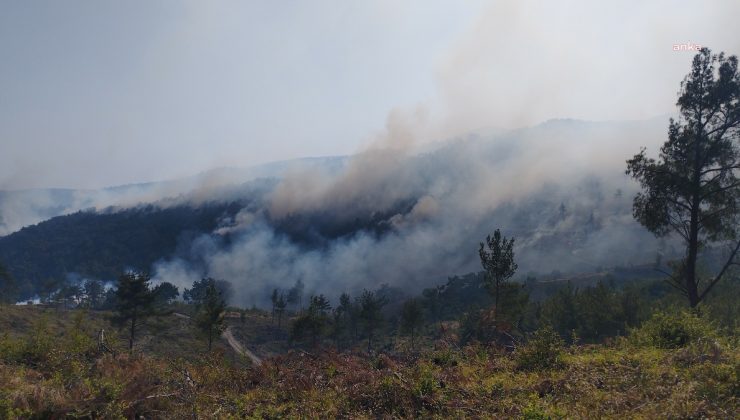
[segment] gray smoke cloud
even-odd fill
[[[631,201],[637,187],[624,175],[624,161],[645,145],[654,149],[662,141],[668,117],[635,122],[599,123],[559,119],[541,125],[484,138],[474,134],[442,144],[432,151],[373,149],[351,158],[342,171],[332,175],[317,169],[289,172],[266,197],[265,209],[241,212],[213,233],[202,236],[192,244],[190,258],[165,259],[155,264],[155,279],[187,287],[196,279],[206,276],[229,280],[236,285],[236,304],[265,304],[271,288],[289,288],[299,279],[307,285],[307,293],[323,293],[333,297],[344,291],[353,292],[387,283],[415,293],[452,275],[479,270],[477,243],[497,228],[517,239],[517,257],[522,275],[528,272],[593,272],[620,265],[651,263],[658,250],[658,241],[631,218]],[[307,244],[295,239],[282,228],[297,219],[331,227],[360,221],[359,227],[346,234]],[[229,234],[232,239],[225,244],[221,237]]]

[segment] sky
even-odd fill
[[[526,127],[555,117],[600,120],[644,119],[673,112],[680,81],[688,71],[694,51],[673,51],[673,44],[697,44],[740,55],[740,1],[629,1],[613,2],[573,1],[513,1],[509,2],[418,0],[400,1],[128,1],[0,1],[0,189],[45,188],[49,187],[90,188],[183,177],[222,166],[244,166],[299,157],[351,154],[376,144],[393,147],[396,142],[439,141],[477,129]]]

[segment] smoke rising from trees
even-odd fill
[[[608,124],[561,120],[485,138],[473,134],[438,146],[435,150],[419,152],[411,147],[403,153],[386,154],[383,150],[371,150],[350,159],[343,170],[334,175],[323,173],[318,169],[290,172],[265,196],[262,208],[244,210],[213,233],[194,240],[186,257],[160,260],[155,269],[155,279],[185,285],[205,275],[234,282],[238,302],[264,304],[275,287],[287,289],[299,278],[307,285],[307,293],[322,293],[332,297],[344,291],[352,292],[386,283],[412,290],[442,282],[448,276],[478,270],[476,247],[483,236],[499,226],[506,235],[516,237],[520,272],[597,271],[608,266],[653,262],[659,243],[631,218],[631,198],[637,187],[621,172],[621,164],[637,146],[660,142],[667,122],[663,119]]]

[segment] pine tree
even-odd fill
[[[418,300],[412,298],[407,300],[403,305],[401,313],[401,329],[405,332],[410,333],[411,339],[411,346],[413,350],[415,347],[415,338],[416,334],[423,323],[423,312],[422,307]]]
[[[17,286],[13,278],[10,274],[2,264],[0,264],[0,303],[14,303],[17,293]]]
[[[278,328],[280,328],[283,315],[285,312],[287,306],[287,302],[284,294],[280,293],[276,301],[275,306],[275,311],[278,317]]]
[[[360,307],[359,318],[363,323],[368,339],[368,352],[372,351],[372,342],[376,331],[383,322],[382,309],[387,303],[387,299],[369,290],[364,290],[359,300]]]
[[[163,305],[169,304],[176,299],[180,295],[179,291],[177,287],[171,283],[167,282],[163,282],[154,287],[153,292],[155,294],[155,298],[158,304]]]
[[[225,316],[226,303],[222,297],[221,293],[217,288],[214,281],[206,285],[203,296],[198,305],[198,310],[196,318],[196,324],[204,333],[208,339],[208,350],[211,351],[214,336],[218,336],[224,329],[225,325]]]
[[[292,330],[292,337],[298,339],[302,338],[306,333],[311,336],[312,347],[316,347],[319,338],[324,332],[328,323],[329,319],[328,315],[331,309],[328,299],[322,294],[317,296],[311,296],[308,310],[294,322]]]
[[[299,278],[293,287],[289,290],[287,298],[287,303],[293,305],[293,307],[296,312],[300,309],[302,309],[302,299],[305,287],[303,282]]]
[[[347,293],[341,293],[339,300],[339,305],[335,308],[334,313],[333,335],[335,339],[337,348],[339,351],[342,342],[346,337],[348,335],[352,335],[351,327],[353,329],[353,307],[350,295]]]
[[[661,146],[659,159],[647,158],[644,149],[627,162],[627,173],[637,180],[644,189],[634,199],[633,212],[636,219],[658,237],[674,233],[684,240],[686,253],[675,273],[671,274],[668,282],[687,296],[691,308],[697,306],[723,277],[731,266],[739,264],[740,236],[740,83],[737,58],[733,56],[713,55],[709,49],[704,48],[694,57],[691,71],[682,82],[677,103],[681,114],[677,120],[671,119],[668,132],[668,140]],[[697,261],[702,250],[710,243],[728,244],[729,255],[719,271],[709,278],[698,278]]]
[[[502,289],[507,281],[513,276],[518,267],[514,260],[514,238],[508,240],[502,236],[499,229],[496,229],[492,238],[490,235],[486,237],[486,243],[480,243],[479,254],[482,266],[485,271],[485,283],[489,291],[493,296],[495,300],[494,313],[494,317],[498,316],[500,298],[502,293]]]
[[[272,317],[272,322],[274,322],[274,320],[276,312],[276,308],[279,296],[279,292],[277,288],[274,288],[272,292],[271,297],[272,309],[271,313]]]
[[[84,282],[83,288],[86,302],[89,307],[93,309],[97,309],[102,305],[104,297],[105,289],[101,280],[90,279]]]
[[[116,301],[117,321],[122,324],[128,326],[129,330],[129,352],[133,350],[137,327],[148,317],[154,314],[153,306],[155,297],[150,288],[150,278],[147,273],[125,273],[119,277],[116,292],[115,291]]]

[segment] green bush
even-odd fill
[[[525,407],[522,413],[522,420],[550,420],[551,418],[543,409],[534,404],[530,404]]]
[[[450,349],[442,349],[444,350],[439,350],[432,353],[431,358],[432,362],[436,365],[441,367],[445,367],[456,366],[458,362],[456,354]]]
[[[677,313],[657,312],[639,328],[632,331],[630,339],[637,345],[668,349],[681,348],[702,338],[713,338],[717,336],[716,328],[706,319],[690,311],[686,310]]]
[[[434,372],[428,365],[422,363],[418,365],[418,372],[417,370],[413,390],[415,395],[419,397],[425,397],[432,396],[435,392],[438,386],[438,382],[435,377]]]
[[[550,327],[546,326],[536,331],[527,343],[527,344],[516,351],[515,355],[518,369],[532,371],[558,367],[561,363],[562,352],[564,343],[561,337]]]
[[[10,336],[5,332],[0,338],[0,362],[9,363],[15,362],[20,359],[24,349],[24,343],[19,339],[14,338]]]
[[[5,397],[0,394],[0,419],[27,418],[31,418],[34,413],[30,410],[18,408],[14,407],[13,402],[10,397]]]
[[[47,317],[42,317],[34,323],[32,330],[24,339],[21,353],[21,357],[25,363],[31,365],[48,364],[55,355],[53,346],[54,344],[54,339],[51,332]]]

